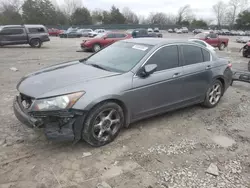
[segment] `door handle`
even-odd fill
[[[211,65],[209,65],[206,67],[206,71],[207,70],[211,69]]]
[[[173,79],[174,78],[178,77],[181,73],[176,73],[173,75]]]

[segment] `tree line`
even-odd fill
[[[55,0],[1,0],[0,7],[0,25],[11,24],[33,24],[56,25],[80,25],[103,24],[145,24],[168,25],[176,25],[189,27],[189,26],[197,28],[206,28],[215,20],[211,19],[206,20],[200,19],[196,19],[191,7],[187,5],[180,7],[176,14],[167,14],[163,12],[152,12],[147,17],[140,15],[138,15],[126,7],[121,10],[114,5],[108,10],[96,9],[92,11],[82,5],[82,0],[66,0],[59,6]],[[247,8],[247,0],[230,0],[227,4],[222,1],[218,1],[212,8],[219,29],[222,25],[227,25],[231,27],[244,28],[250,28],[250,13]]]

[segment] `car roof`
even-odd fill
[[[39,25],[33,24],[35,25],[4,25],[1,27],[25,27],[29,28],[34,27],[46,27],[43,25]]]
[[[122,41],[125,42],[136,43],[140,44],[151,45],[155,46],[160,45],[171,44],[175,43],[179,43],[194,44],[193,42],[187,40],[181,39],[183,40],[179,39],[171,39],[155,38],[135,38],[131,39],[127,39]]]

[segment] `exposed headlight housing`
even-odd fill
[[[86,93],[84,92],[78,92],[74,93],[64,95],[43,99],[41,99],[35,100],[31,108],[31,111],[47,111],[62,110],[71,108],[77,101],[82,96]]]

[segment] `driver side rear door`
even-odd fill
[[[114,33],[110,33],[108,34],[104,37],[104,38],[102,42],[102,46],[105,47],[109,45],[110,45],[116,41],[116,37]]]

